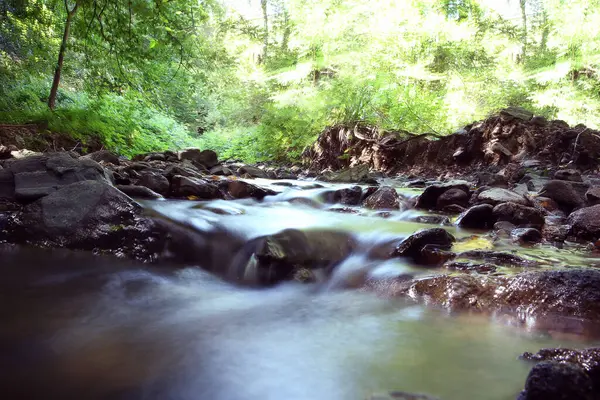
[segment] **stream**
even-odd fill
[[[320,204],[319,199],[335,185],[314,188],[314,182],[253,180],[257,184],[280,192],[261,201],[156,201],[144,203],[150,212],[205,233],[219,227],[250,239],[292,228],[303,230],[328,228],[351,233],[360,244],[357,250],[338,266],[327,281],[309,284],[290,282],[266,289],[247,288],[224,281],[194,265],[182,269],[167,265],[148,266],[121,259],[73,251],[29,249],[10,246],[0,247],[0,317],[1,392],[11,398],[103,399],[320,400],[361,400],[374,394],[394,390],[427,394],[446,400],[510,400],[519,394],[531,365],[517,359],[521,353],[547,347],[587,347],[600,344],[596,339],[511,326],[498,317],[468,314],[453,314],[406,300],[381,297],[361,290],[344,290],[342,283],[357,270],[374,277],[438,274],[446,271],[419,268],[404,260],[375,261],[368,258],[368,250],[387,239],[407,236],[420,229],[438,226],[414,221],[427,213],[413,210],[397,211],[384,215],[354,207]],[[447,227],[463,250],[491,247],[542,262],[544,268],[599,265],[600,261],[574,245],[559,250],[546,244],[524,249],[506,240],[493,241],[481,233]],[[416,189],[398,189],[407,198],[419,194]]]

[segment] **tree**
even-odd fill
[[[67,0],[64,0],[64,4],[66,11],[66,17],[62,40],[60,48],[52,85],[48,101],[48,106],[52,111],[55,107],[57,94],[61,76],[64,59],[72,21],[79,7],[78,1],[70,10]]]

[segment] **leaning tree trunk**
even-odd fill
[[[261,0],[261,5],[263,14],[264,26],[264,37],[263,58],[262,56],[263,63],[266,63],[268,52],[269,31],[268,24],[268,18],[267,1],[269,0]]]
[[[72,10],[69,10],[67,0],[65,0],[65,6],[67,13],[67,15],[61,45],[59,52],[58,59],[55,71],[52,85],[48,102],[48,107],[52,110],[54,110],[55,106],[58,89],[60,82],[64,57],[66,50],[72,20],[80,4],[76,3]]]
[[[527,18],[526,1],[528,0],[520,0],[520,4],[522,21],[523,25],[522,36],[522,53],[523,61],[525,61],[527,55],[528,47],[528,37]]]

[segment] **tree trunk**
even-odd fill
[[[268,24],[268,18],[267,1],[269,0],[261,0],[261,5],[263,14],[264,26],[264,37],[263,58],[262,56],[263,63],[266,63],[268,52],[269,31]]]
[[[59,52],[58,59],[54,75],[54,77],[48,101],[48,107],[52,110],[54,110],[55,106],[58,89],[60,82],[63,63],[70,31],[70,27],[72,19],[76,12],[78,8],[78,3],[76,3],[72,10],[69,10],[67,0],[65,0],[65,6],[67,11],[67,15],[61,45]]]
[[[528,46],[527,45],[527,38],[528,32],[527,23],[526,0],[520,0],[520,4],[522,20],[523,24],[522,37],[522,59],[524,62],[527,55]]]
[[[284,12],[284,28],[282,40],[281,49],[284,53],[288,51],[289,40],[291,35],[291,28],[289,19],[289,15],[287,9],[284,9],[283,14]]]

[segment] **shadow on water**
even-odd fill
[[[11,398],[161,399],[362,399],[372,392],[393,389],[429,393],[445,399],[512,399],[522,386],[529,366],[516,359],[520,353],[550,346],[566,345],[583,346],[581,342],[568,343],[490,322],[487,318],[463,315],[453,319],[435,310],[358,291],[325,290],[322,286],[289,283],[265,291],[233,287],[194,267],[178,271],[168,268],[153,269],[123,261],[77,253],[9,248],[1,251],[3,279],[0,283],[0,313],[4,322],[0,328],[0,351],[5,369],[1,375],[0,390]]]

